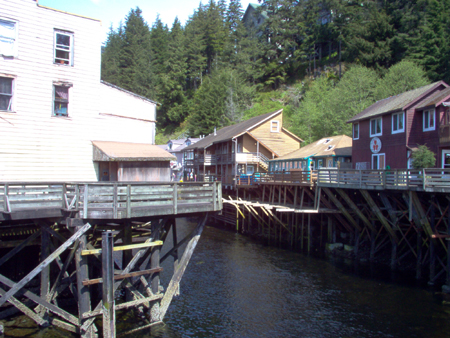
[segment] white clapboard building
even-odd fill
[[[154,145],[155,135],[156,102],[147,99],[100,80],[101,58],[101,21],[72,14],[41,6],[34,0],[0,0],[0,181],[99,181],[129,179],[140,180],[151,177],[155,180],[170,180],[169,160],[173,158],[169,153],[163,153]],[[147,173],[157,167],[158,179]],[[133,175],[127,175],[127,168],[132,168]],[[114,144],[121,148],[115,153]],[[143,173],[143,179],[138,174]]]

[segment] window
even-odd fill
[[[13,86],[13,79],[11,78],[0,77],[0,111],[12,111]]]
[[[429,109],[431,110],[427,110],[423,111],[423,131],[428,131],[435,130],[435,110],[433,109]]]
[[[17,56],[17,38],[18,26],[17,22],[12,21],[0,20],[0,55],[9,56]]]
[[[404,132],[404,112],[400,112],[402,113],[398,113],[392,114],[392,134],[403,132]]]
[[[319,159],[317,162],[317,165],[318,169],[322,168],[323,166],[323,159]]]
[[[271,132],[279,132],[279,121],[271,121]]]
[[[55,30],[54,35],[54,63],[59,64],[73,66],[73,33]]]
[[[380,170],[385,169],[385,154],[372,154],[372,169],[376,170]]]
[[[353,126],[353,138],[354,140],[358,140],[359,138],[359,123],[354,123]]]
[[[187,160],[192,160],[194,159],[194,155],[193,151],[187,151],[185,154]]]
[[[333,159],[328,159],[328,162],[327,167],[333,167]]]
[[[371,119],[370,122],[370,136],[381,136],[382,134],[382,117],[378,117],[380,118]]]
[[[53,115],[56,116],[68,116],[69,91],[69,87],[65,86],[59,86],[55,85],[54,88],[54,106]]]

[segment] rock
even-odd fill
[[[343,243],[336,243],[330,244],[332,243],[327,243],[326,246],[326,250],[328,251],[332,251],[336,250],[341,249],[344,247]]]

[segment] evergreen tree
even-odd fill
[[[152,80],[150,53],[150,31],[148,26],[141,15],[142,11],[137,7],[135,10],[131,9],[126,19],[123,37],[123,44],[119,54],[119,58],[120,76],[118,85],[137,94],[150,98],[154,98],[154,94],[152,86]]]
[[[102,80],[116,85],[120,85],[120,61],[119,57],[120,51],[123,46],[123,29],[121,22],[116,33],[111,25],[110,29],[106,43],[102,53],[101,74]]]

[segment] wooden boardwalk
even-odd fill
[[[65,217],[88,219],[128,219],[142,217],[172,215],[177,216],[201,212],[212,212],[222,209],[222,195],[220,182],[189,182],[185,183],[171,182],[124,182],[86,183],[24,182],[0,183],[0,221],[7,220],[20,220],[59,217]]]

